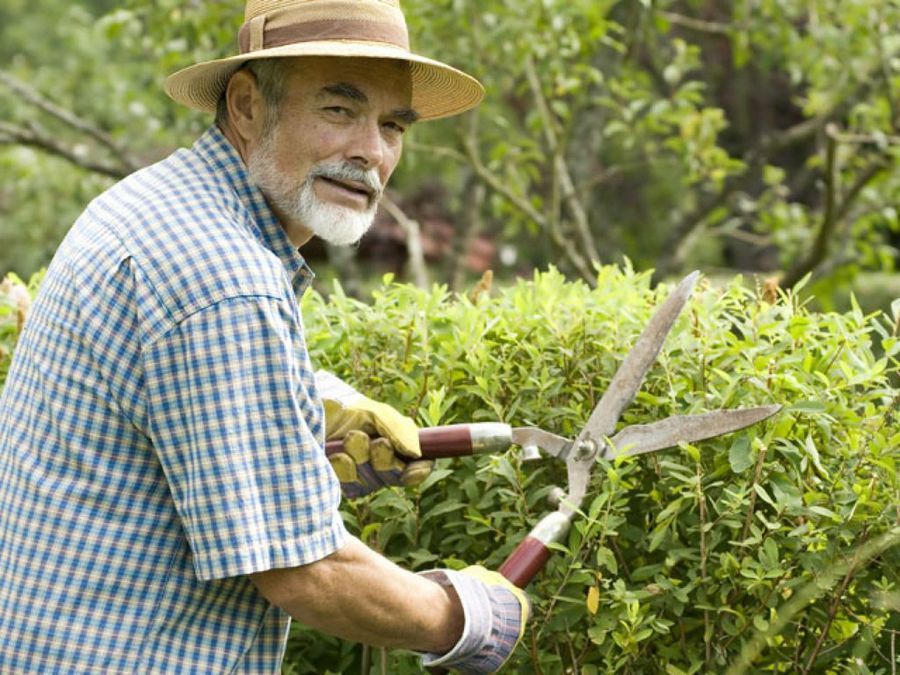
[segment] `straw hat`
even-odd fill
[[[483,97],[484,89],[476,79],[446,64],[410,52],[406,23],[398,0],[247,0],[244,21],[239,33],[240,55],[197,64],[179,71],[168,77],[165,84],[166,93],[176,101],[198,110],[214,112],[219,98],[232,74],[247,60],[270,57],[329,56],[397,59],[409,62],[412,81],[412,108],[418,112],[421,119],[433,119],[460,113],[477,105]]]

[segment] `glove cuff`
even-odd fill
[[[460,599],[464,613],[465,621],[462,636],[454,647],[445,654],[423,654],[423,666],[449,666],[463,673],[492,673],[499,670],[512,653],[521,637],[523,628],[523,606],[516,594],[499,584],[492,584],[471,574],[449,570],[434,570],[422,574],[445,586],[452,586]],[[471,570],[480,569],[486,572],[483,568],[466,568]]]
[[[491,632],[491,610],[490,597],[484,584],[475,579],[451,570],[433,570],[420,573],[440,585],[453,587],[459,597],[464,613],[464,628],[460,639],[452,649],[444,654],[424,653],[421,658],[425,667],[452,664],[478,653],[489,639]]]
[[[321,370],[315,371],[315,384],[321,399],[334,401],[346,407],[364,397],[361,393],[329,371]]]

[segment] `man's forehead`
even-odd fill
[[[396,101],[397,105],[409,106],[411,99],[411,79],[409,63],[400,60],[388,59],[348,57],[293,57],[289,71],[288,81],[303,89],[308,94],[319,96],[326,93],[343,94],[361,101],[383,96],[388,96]]]

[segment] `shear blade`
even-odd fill
[[[595,447],[613,432],[624,408],[630,404],[639,389],[648,370],[657,357],[673,325],[687,302],[699,276],[699,272],[695,271],[683,279],[678,286],[655,312],[631,350],[626,356],[575,442],[567,461],[567,470],[569,487],[568,502],[578,508],[585,495],[595,454],[579,452],[581,447]]]
[[[751,408],[719,411],[702,414],[671,417],[654,423],[630,426],[623,429],[610,439],[610,444],[603,455],[607,459],[614,459],[619,453],[627,456],[647,453],[675,446],[681,442],[691,443],[733,432],[761,421],[773,415],[781,409],[780,404]]]
[[[699,272],[695,271],[683,279],[679,285],[658,309],[648,323],[632,349],[627,355],[618,369],[604,394],[589,418],[578,440],[584,440],[589,437],[596,439],[611,435],[623,410],[631,403],[640,387],[648,370],[656,359],[671,329],[686,303],[699,276]]]

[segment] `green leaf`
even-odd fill
[[[753,488],[757,495],[765,502],[771,506],[775,507],[777,506],[773,499],[769,495],[763,486],[758,483],[754,483]]]
[[[737,474],[742,473],[751,467],[755,464],[755,459],[753,455],[750,439],[747,435],[740,435],[733,442],[729,450],[729,461],[732,471]]]
[[[613,551],[603,546],[599,546],[596,553],[597,565],[606,569],[613,575],[618,575],[618,566]]]
[[[826,407],[824,403],[820,401],[810,400],[805,400],[790,405],[786,410],[789,411],[810,414],[817,414],[825,411]]]
[[[812,435],[810,433],[806,438],[804,446],[812,461],[818,473],[822,476],[826,478],[828,477],[828,472],[823,465],[819,453]]]
[[[453,471],[450,469],[433,469],[425,479],[418,487],[419,492],[424,492],[444,479],[452,475]]]

